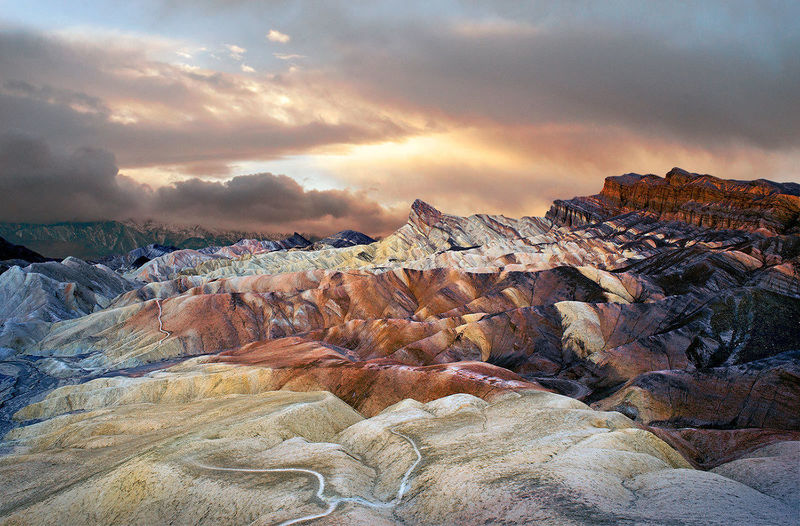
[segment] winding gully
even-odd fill
[[[162,313],[162,307],[160,299],[155,299],[156,303],[158,307],[158,317],[159,331],[165,336],[160,339],[156,345],[157,347],[161,345],[167,338],[171,336],[171,332],[166,330],[163,328]]]
[[[315,520],[328,516],[341,504],[351,502],[375,509],[392,509],[400,503],[409,486],[410,475],[422,460],[422,455],[417,445],[412,438],[392,428],[388,431],[405,440],[413,449],[417,457],[407,470],[402,478],[395,497],[387,502],[373,501],[360,497],[327,497],[325,493],[326,481],[322,474],[314,470],[299,468],[233,468],[212,466],[196,463],[191,464],[202,469],[217,471],[249,473],[294,473],[315,476],[318,485],[315,497],[329,506],[322,512],[303,516],[278,523],[278,526],[287,526]],[[260,519],[250,524],[254,525],[261,523]]]

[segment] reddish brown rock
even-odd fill
[[[417,367],[383,359],[364,361],[350,361],[347,350],[320,343],[293,337],[254,343],[210,357],[207,361],[214,362],[268,367],[275,370],[273,390],[285,389],[303,391],[323,390],[331,392],[366,416],[373,416],[385,408],[406,398],[426,402],[456,393],[467,393],[484,399],[506,391],[531,390],[548,391],[539,384],[529,381],[505,369],[481,362],[465,362]]]
[[[761,179],[753,181],[737,181],[720,179],[714,176],[690,173],[675,167],[664,178],[653,175],[628,174],[607,178],[600,194],[588,197],[577,197],[571,200],[556,201],[546,216],[558,224],[573,226],[601,221],[617,215],[634,212],[651,215],[661,221],[678,221],[715,230],[733,229],[770,234],[800,233],[800,185],[792,183],[776,183]]]

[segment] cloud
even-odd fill
[[[241,70],[246,73],[254,73],[255,71],[255,69],[254,68],[250,66],[245,64],[241,64]]]
[[[241,47],[237,45],[230,44],[226,44],[226,48],[228,49],[230,57],[238,61],[242,60],[243,56],[247,51],[246,49]]]
[[[529,37],[534,36],[542,30],[532,23],[498,18],[492,18],[487,20],[466,20],[460,21],[452,25],[452,32],[459,36],[475,38],[492,37]]]
[[[675,165],[694,171],[734,179],[774,178],[780,180],[796,180],[797,152],[791,151],[779,154],[747,147],[707,149],[699,145],[687,146],[678,141],[669,142],[660,137],[637,134],[621,127],[606,126],[556,125],[509,126],[484,124],[455,130],[445,130],[390,142],[355,146],[340,153],[322,156],[316,162],[315,169],[329,172],[331,178],[342,186],[369,189],[369,197],[388,205],[401,206],[416,198],[421,198],[449,212],[464,215],[481,212],[503,214],[515,217],[526,215],[540,216],[545,214],[554,200],[598,193],[606,176],[630,172],[664,174]]]
[[[271,29],[266,36],[267,39],[272,42],[287,43],[291,40],[290,36],[274,29]]]
[[[536,27],[524,22],[462,22],[457,31],[444,31],[432,24],[414,24],[408,21],[383,21],[366,26],[352,20],[345,20],[346,44],[338,35],[330,47],[343,50],[331,70],[357,83],[363,95],[434,114],[444,112],[448,117],[474,123],[481,120],[508,125],[567,123],[621,126],[640,133],[653,134],[711,147],[724,143],[744,143],[769,150],[800,146],[800,99],[800,62],[797,58],[800,36],[797,32],[771,34],[768,49],[756,49],[748,39],[698,38],[689,32],[666,35],[662,28],[651,33],[637,27],[592,26],[560,20]]]
[[[394,115],[380,106],[357,97],[346,84],[332,83],[312,72],[299,74],[264,74],[256,81],[248,75],[227,73],[151,59],[146,41],[135,47],[107,41],[70,40],[23,31],[0,32],[0,130],[41,137],[56,148],[70,150],[87,144],[114,152],[121,167],[131,168],[177,165],[203,161],[265,160],[300,153],[316,148],[394,138],[414,132],[418,124],[410,120],[411,111]],[[165,51],[159,42],[158,52]]]
[[[223,181],[241,172],[235,166],[259,166],[251,171],[291,172],[292,177],[318,179],[399,210],[417,196],[455,213],[482,211],[515,215],[544,213],[551,199],[597,192],[605,176],[631,171],[662,173],[673,166],[733,178],[796,179],[800,155],[800,64],[796,51],[800,46],[799,8],[786,2],[765,8],[738,2],[707,2],[684,10],[657,3],[585,3],[455,2],[446,9],[430,4],[313,2],[274,3],[206,0],[204,9],[213,9],[217,42],[236,42],[240,61],[233,72],[230,60],[214,61],[198,46],[209,35],[198,32],[196,42],[136,40],[0,29],[0,129],[40,136],[57,151],[72,151],[85,145],[114,153],[123,173],[157,187],[194,179],[205,194],[235,192]],[[291,53],[274,53],[274,46],[264,46],[263,20],[275,20],[291,39]],[[196,15],[197,4],[171,1],[173,25]],[[308,218],[297,220],[315,224],[346,222],[354,217]],[[181,50],[192,55],[191,66],[175,63]],[[258,75],[247,74],[248,64],[258,64]]]
[[[273,53],[273,56],[281,60],[295,60],[303,58],[307,58],[306,57],[305,55],[295,54]]]
[[[226,182],[211,182],[195,179],[175,183],[156,190],[152,204],[155,210],[161,210],[171,218],[192,218],[194,222],[204,221],[219,225],[233,227],[267,225],[282,226],[284,230],[299,229],[317,231],[330,230],[330,225],[338,225],[337,230],[347,224],[354,228],[359,228],[382,234],[399,226],[401,219],[362,194],[339,190],[307,190],[288,176],[261,173],[236,177]]]
[[[146,195],[146,190],[128,181],[121,182],[117,177],[118,172],[113,155],[103,150],[82,147],[70,154],[56,154],[43,142],[16,135],[0,135],[0,222],[40,222],[100,220],[126,213],[135,213],[139,205],[138,197]]]
[[[205,226],[279,232],[302,230],[325,235],[344,228],[356,228],[375,235],[388,233],[402,223],[403,211],[386,209],[361,193],[341,190],[308,190],[287,176],[264,173],[234,177],[225,182],[211,182],[193,178],[164,186],[154,190],[119,173],[113,155],[101,149],[82,148],[70,153],[54,151],[42,141],[22,136],[0,135],[0,221],[42,223],[118,219],[151,219],[178,224],[200,224]]]

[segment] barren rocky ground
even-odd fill
[[[800,509],[800,187],[791,183],[729,181],[674,169],[664,177],[630,174],[609,178],[598,195],[555,202],[546,217],[451,216],[422,201],[414,202],[406,225],[378,242],[352,232],[318,243],[248,241],[207,250],[148,251],[152,260],[117,270],[76,260],[13,265],[0,275],[0,431],[5,432],[0,448],[0,524],[525,524],[793,524]]]

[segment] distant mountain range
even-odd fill
[[[82,259],[91,260],[114,254],[124,254],[139,247],[156,244],[195,249],[212,245],[227,246],[246,238],[263,240],[286,238],[287,234],[208,229],[200,226],[173,226],[150,221],[141,223],[130,221],[97,221],[95,222],[65,222],[50,224],[10,223],[0,223],[0,237],[5,238],[10,243],[22,245],[47,257],[60,258],[72,255]]]

